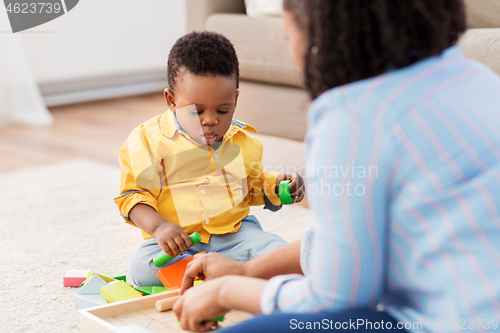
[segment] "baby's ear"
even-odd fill
[[[235,103],[235,107],[237,104],[240,91],[239,89],[236,90]]]
[[[167,88],[167,89],[164,90],[164,95],[170,111],[174,112],[176,108],[176,106],[175,95],[173,91]]]

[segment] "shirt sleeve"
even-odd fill
[[[141,126],[133,131],[123,145],[120,151],[119,157],[119,161],[121,173],[120,194],[114,200],[126,222],[135,226],[129,217],[129,212],[134,206],[140,203],[148,205],[158,211],[157,201],[164,182],[162,165],[154,156],[147,137],[145,128]]]
[[[375,309],[381,294],[385,265],[385,233],[386,223],[387,181],[392,164],[390,148],[386,147],[383,126],[372,119],[360,119],[353,105],[332,107],[332,102],[328,100],[328,108],[319,107],[315,112],[310,112],[308,136],[306,142],[306,153],[308,165],[306,188],[312,215],[310,227],[303,232],[301,244],[301,265],[305,275],[287,275],[275,277],[269,280],[261,297],[261,307],[264,314],[277,312],[315,312],[325,310],[334,311],[361,308]]]
[[[263,170],[263,166],[261,162],[254,162],[251,167],[252,171],[248,178],[249,196],[250,199],[248,203],[251,206],[265,205],[263,207],[271,210],[272,211],[278,211],[282,206],[280,198],[275,192],[275,186],[279,173],[275,171],[265,172]]]

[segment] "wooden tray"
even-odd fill
[[[178,323],[175,315],[172,311],[158,312],[155,308],[155,301],[178,295],[179,290],[168,291],[157,294],[96,307],[80,310],[78,313],[78,325],[80,333],[121,333],[124,328],[128,325],[136,324],[146,329],[147,331],[156,333],[177,332],[184,332]],[[247,319],[252,318],[251,314],[240,311],[232,311],[226,314],[224,322],[220,323],[219,326],[226,327]],[[144,329],[140,332],[146,332]]]

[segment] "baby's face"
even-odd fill
[[[231,124],[237,102],[238,94],[235,77],[215,76],[203,76],[195,75],[187,71],[178,76],[175,92],[167,90],[167,101],[171,110],[176,111],[177,119],[181,127],[197,142],[204,145],[222,141]],[[174,95],[173,101],[169,98],[169,94]]]

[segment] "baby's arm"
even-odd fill
[[[155,211],[156,210],[150,206],[143,204],[137,204],[130,211],[129,216],[135,225],[155,238],[159,245],[167,255],[172,256],[186,251],[192,244],[191,240],[187,234],[179,225],[168,221]]]

